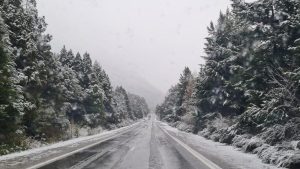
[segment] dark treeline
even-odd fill
[[[196,76],[192,76],[188,68],[185,69],[178,84],[170,89],[169,94],[163,103],[157,107],[157,114],[164,120],[182,129],[199,133],[208,138],[242,148],[247,152],[257,153],[264,161],[292,168],[299,168],[299,163],[295,164],[300,157],[288,152],[295,149],[291,143],[300,140],[300,21],[300,0],[260,0],[249,3],[239,0],[232,0],[232,8],[221,14],[218,21],[209,25],[208,30],[209,35],[206,39],[205,50],[206,54],[203,58],[207,61],[201,68],[200,73]],[[280,155],[268,155],[278,150]],[[300,143],[296,147],[300,148]]]
[[[68,51],[64,46],[59,54],[52,54],[50,44],[51,36],[44,33],[46,29],[46,25],[45,18],[38,16],[35,0],[29,0],[25,1],[21,0],[0,0],[0,154],[6,154],[12,152],[29,148],[28,138],[34,139],[39,141],[48,142],[69,139],[82,127],[96,128],[100,127],[109,129],[115,127],[121,126],[128,122],[141,118],[147,115],[149,111],[146,103],[144,99],[138,96],[132,94],[128,94],[122,87],[117,87],[114,92],[108,76],[97,61],[93,63],[88,52],[81,56],[79,53],[75,54],[70,49]]]

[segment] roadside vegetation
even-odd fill
[[[300,168],[300,154],[297,153],[300,147],[300,49],[300,2],[296,0],[259,0],[249,3],[239,0],[232,0],[232,6],[225,13],[221,13],[219,19],[208,26],[208,35],[205,46],[206,55],[202,57],[206,60],[197,75],[193,75],[187,67],[180,77],[179,83],[171,88],[163,103],[157,107],[156,112],[160,119],[183,130],[196,133],[212,140],[236,146],[247,152],[257,154],[264,162],[290,168]]]
[[[50,43],[52,36],[45,33],[46,25],[45,18],[38,15],[35,0],[16,0],[12,1],[8,0],[0,0],[0,155],[22,150],[41,144],[45,144],[62,140],[66,140],[77,136],[94,134],[106,129],[111,129],[129,124],[138,119],[145,117],[149,112],[147,104],[144,98],[131,94],[127,93],[124,88],[118,87],[114,90],[105,71],[97,61],[92,62],[89,53],[79,54],[67,49],[63,47],[60,53],[56,54],[51,52],[51,47]]]

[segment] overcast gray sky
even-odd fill
[[[207,35],[206,27],[212,19],[215,22],[219,15],[220,10],[225,11],[230,4],[230,0],[38,0],[38,8],[41,16],[45,16],[48,24],[48,28],[47,32],[53,35],[52,47],[54,52],[59,52],[63,45],[81,53],[88,51],[93,59],[100,62],[109,74],[117,74],[121,75],[125,72],[132,72],[143,78],[161,91],[166,92],[169,87],[177,82],[180,74],[185,66],[190,67],[192,71],[198,71],[199,65],[204,61],[199,57],[203,55],[204,39]]]

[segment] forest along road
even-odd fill
[[[79,169],[83,168],[88,169],[222,169],[261,169],[272,169],[274,168],[260,163],[255,157],[246,155],[233,149],[229,151],[223,151],[229,154],[222,155],[222,148],[227,148],[223,145],[219,146],[204,140],[194,141],[201,147],[193,145],[187,142],[193,140],[194,135],[186,133],[182,133],[170,127],[163,123],[156,121],[152,118],[151,120],[145,120],[125,129],[120,132],[114,132],[110,137],[100,137],[91,142],[85,143],[85,145],[64,153],[46,158],[41,158],[39,162],[31,163],[28,157],[24,158],[25,163],[7,168],[12,168],[33,169],[37,168],[46,169]],[[230,154],[237,153],[239,153],[235,156]],[[209,151],[205,148],[209,146]],[[2,166],[1,168],[5,168],[8,166]],[[238,159],[238,162],[233,161]],[[252,165],[256,163],[259,165]]]

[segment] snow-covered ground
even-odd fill
[[[35,148],[20,152],[18,152],[2,156],[0,156],[0,167],[1,169],[6,168],[14,168],[14,166],[27,165],[24,163],[28,163],[29,160],[33,163],[38,163],[39,161],[43,161],[49,158],[50,158],[66,153],[73,151],[77,149],[93,143],[100,139],[108,137],[115,135],[120,132],[124,131],[133,127],[139,124],[139,122],[136,123],[125,127],[124,127],[109,131],[104,131],[101,133],[95,135],[76,138],[66,141],[64,141],[48,145],[45,145],[41,147]]]
[[[279,169],[278,167],[263,163],[256,155],[242,152],[238,149],[227,145],[209,140],[201,136],[190,133],[183,132],[166,124],[167,123],[157,122],[163,127],[171,134],[185,143],[218,165],[223,168],[230,169],[228,168],[237,169]]]

